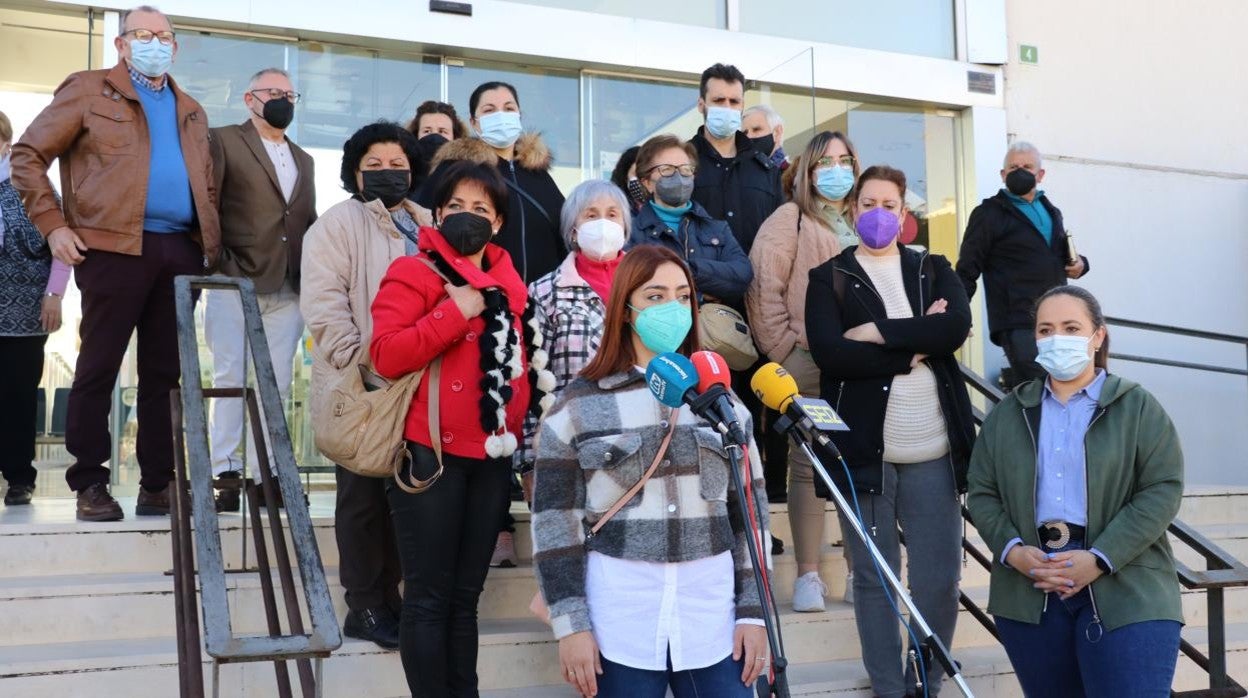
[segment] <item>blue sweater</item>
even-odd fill
[[[1045,240],[1046,245],[1052,245],[1052,218],[1040,200],[1043,191],[1037,190],[1033,200],[1029,201],[1006,190],[1000,190],[1008,197],[1016,208],[1030,221]]]
[[[143,224],[143,231],[157,233],[180,233],[190,231],[194,221],[194,209],[189,179],[181,148],[176,108],[176,96],[168,85],[157,92],[135,80],[134,84],[146,117],[151,144],[148,187]]]

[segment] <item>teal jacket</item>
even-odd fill
[[[1088,506],[1085,544],[1106,554],[1115,572],[1101,576],[1090,585],[1094,605],[1107,632],[1142,620],[1182,620],[1179,583],[1166,531],[1179,510],[1183,491],[1183,460],[1178,434],[1159,402],[1138,384],[1109,374],[1085,438]],[[1027,545],[1041,547],[1036,525],[1037,449],[1043,384],[1033,379],[1005,398],[986,418],[973,451],[968,478],[968,506],[976,527],[993,552],[989,604],[991,614],[1022,622],[1039,623],[1045,606],[1045,594],[1034,588],[1030,579],[1000,562],[1000,553],[1009,541],[1019,536]]]

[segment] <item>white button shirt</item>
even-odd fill
[[[727,551],[709,558],[677,563],[656,563],[618,559],[592,551],[587,556],[586,592],[591,624],[600,652],[610,661],[637,669],[663,671],[667,669],[669,650],[673,671],[684,671],[712,666],[731,654],[735,624],[734,565],[731,552]],[[745,619],[739,623],[761,625],[762,621]]]
[[[267,139],[261,138],[266,150],[275,169],[284,199],[289,203],[298,177],[298,171],[289,144],[284,140],[280,142],[274,142]]]

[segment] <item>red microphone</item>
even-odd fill
[[[714,385],[720,385],[726,390],[730,389],[731,378],[726,360],[716,352],[705,350],[694,353],[689,357],[696,370],[699,380],[696,390],[700,393],[704,393]]]
[[[696,389],[700,395],[700,399],[711,404],[718,418],[717,428],[728,436],[733,442],[745,446],[748,442],[732,404],[730,384],[731,379],[727,363],[721,355],[712,351],[698,351],[691,355],[690,359],[697,373],[698,383]]]

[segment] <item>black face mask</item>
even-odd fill
[[[262,111],[262,116],[267,123],[274,128],[279,129],[284,129],[290,124],[293,119],[294,111],[294,104],[286,98],[275,98],[265,102]]]
[[[419,156],[414,168],[417,184],[422,183],[428,177],[433,159],[440,148],[449,141],[443,135],[432,133],[418,139],[417,144]]]
[[[1006,175],[1005,182],[1007,190],[1011,193],[1017,196],[1022,196],[1032,191],[1036,186],[1037,181],[1034,173],[1022,168],[1018,168],[1011,171]]]
[[[649,193],[638,179],[630,179],[627,184],[628,195],[636,207],[640,207],[650,199]]]
[[[469,256],[481,251],[493,236],[494,232],[490,221],[473,213],[465,212],[460,212],[445,217],[441,222],[439,230],[448,243],[462,256]]]
[[[410,171],[405,169],[387,169],[383,170],[371,170],[362,172],[363,187],[359,195],[366,201],[380,199],[387,209],[392,208],[403,201],[410,189],[411,175]]]
[[[774,134],[768,134],[764,136],[750,139],[754,149],[766,156],[770,156],[775,149],[775,145]]]

